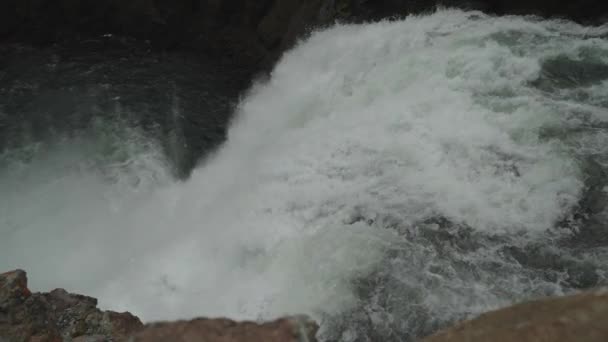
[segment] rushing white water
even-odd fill
[[[284,56],[267,82],[254,87],[239,106],[226,143],[195,170],[187,182],[173,182],[158,148],[135,130],[122,131],[109,146],[90,145],[86,137],[72,138],[23,157],[4,156],[0,180],[0,269],[19,267],[29,270],[32,285],[37,289],[62,286],[98,297],[104,307],[129,310],[147,320],[182,318],[200,315],[263,318],[292,313],[309,313],[322,321],[324,338],[351,341],[380,336],[384,340],[407,338],[432,331],[439,324],[531,296],[571,291],[569,265],[538,270],[507,253],[511,249],[546,243],[545,253],[564,254],[553,243],[571,232],[553,228],[571,214],[588,189],[584,163],[590,156],[602,167],[606,161],[608,110],[608,27],[583,27],[572,23],[517,17],[492,18],[476,12],[442,10],[432,15],[376,24],[338,26],[316,33]],[[606,281],[607,251],[601,246],[565,255],[562,263],[583,268],[594,284]]]

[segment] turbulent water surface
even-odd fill
[[[337,26],[315,34],[285,55],[268,80],[253,87],[239,102],[225,143],[193,169],[188,180],[178,180],[192,143],[206,146],[195,150],[197,156],[223,133],[214,125],[203,125],[230,107],[231,91],[221,91],[226,74],[193,67],[181,60],[163,59],[165,64],[121,55],[85,55],[77,61],[63,59],[61,52],[22,51],[18,56],[44,56],[37,59],[7,58],[0,76],[0,145],[0,269],[26,268],[36,290],[59,286],[98,297],[103,307],[131,311],[146,320],[185,318],[202,315],[255,319],[305,312],[321,322],[320,338],[326,341],[406,341],[429,333],[453,321],[531,297],[554,295],[608,283],[608,177],[608,27],[584,27],[568,22],[518,17],[493,18],[480,13],[444,10],[431,15],[390,22],[352,26]]]

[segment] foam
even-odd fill
[[[507,264],[509,272],[523,272],[495,280],[489,275],[478,283],[456,272],[453,277],[438,276],[426,269],[443,259],[389,228],[414,229],[419,222],[438,216],[466,227],[481,235],[540,239],[578,203],[585,184],[575,145],[562,139],[544,139],[540,133],[548,127],[562,127],[570,113],[550,95],[530,85],[541,73],[543,60],[584,44],[586,28],[570,23],[533,20],[517,17],[491,18],[480,13],[443,10],[431,15],[365,25],[339,25],[313,35],[284,56],[267,82],[256,86],[239,106],[226,143],[184,182],[140,184],[123,193],[92,175],[68,172],[41,197],[44,185],[31,183],[19,199],[9,198],[9,209],[19,204],[27,208],[29,230],[6,236],[4,222],[0,268],[19,266],[30,270],[34,286],[61,285],[99,297],[103,306],[129,310],[147,320],[183,318],[199,315],[264,318],[305,312],[319,318],[345,313],[361,304],[352,283],[382,269],[391,271],[395,281],[425,291],[426,283],[441,278],[443,291],[427,292],[422,304],[441,321],[493,308],[537,288],[554,287],[551,291],[562,291],[558,285],[536,283],[517,265]],[[493,247],[462,257],[474,265],[498,258]],[[127,169],[118,174],[127,178],[165,163],[159,157],[142,169]],[[397,250],[425,266],[419,269],[404,259],[387,259],[387,252]],[[2,217],[21,225],[24,218],[7,209]],[[45,165],[29,164],[31,170],[43,170]],[[597,38],[596,43],[606,50],[608,42]],[[99,197],[112,188],[110,198]]]

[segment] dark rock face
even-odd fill
[[[223,58],[235,58],[244,64],[255,66],[268,66],[310,28],[326,25],[336,20],[349,21],[360,21],[399,16],[433,10],[438,5],[482,10],[498,14],[534,14],[567,18],[583,22],[602,22],[608,13],[608,2],[601,0],[564,1],[542,0],[329,0],[127,0],[3,0],[0,4],[0,40],[47,44],[63,40],[97,36],[107,33],[130,36],[150,41],[153,47],[164,49],[195,49],[217,54]]]
[[[600,0],[585,0],[573,2],[546,0],[368,0],[350,1],[355,4],[351,6],[356,13],[375,18],[423,12],[433,9],[439,6],[479,10],[489,13],[501,15],[510,14],[516,14],[525,15],[529,14],[550,17],[564,18],[585,23],[599,23],[605,21],[608,13],[608,3]]]
[[[240,62],[257,65],[281,49],[284,40],[291,40],[308,26],[316,23],[323,1],[283,0],[231,0],[227,1],[211,0],[69,0],[7,0],[0,3],[0,40],[45,44],[74,39],[81,39],[107,34],[130,36],[149,41],[154,48],[167,49],[192,49],[215,53],[224,58],[238,58]]]
[[[26,272],[18,270],[0,274],[0,342],[59,342],[63,341],[84,342],[126,341],[139,342],[159,342],[163,341],[186,342],[195,341],[218,342],[316,342],[315,336],[319,326],[307,317],[290,317],[271,322],[260,324],[249,322],[237,322],[226,319],[205,319],[201,318],[186,322],[157,323],[144,326],[138,318],[127,312],[123,313],[98,310],[96,298],[69,293],[62,289],[57,289],[47,293],[32,293],[28,290]]]
[[[103,341],[124,339],[129,334],[140,330],[144,327],[139,319],[129,313],[104,312],[96,308],[97,300],[93,298],[69,293],[62,289],[57,289],[47,293],[31,293],[27,287],[27,279],[24,271],[18,270],[0,275],[0,341],[30,341],[45,342],[70,340],[85,341]]]

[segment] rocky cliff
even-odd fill
[[[111,34],[131,36],[149,41],[152,47],[163,49],[191,49],[208,52],[224,58],[234,58],[243,64],[255,66],[270,65],[280,54],[309,29],[329,24],[337,20],[351,22],[401,16],[433,10],[438,5],[482,10],[490,13],[503,14],[531,14],[567,18],[583,22],[604,22],[608,13],[608,2],[603,0],[560,1],[546,0],[324,0],[89,0],[2,0],[0,4],[0,41],[21,41],[38,44],[47,44],[65,40]]]
[[[28,289],[26,273],[20,270],[0,274],[0,342],[59,342],[63,341],[84,342],[126,341],[135,342],[159,342],[163,341],[182,342],[198,341],[215,342],[254,342],[258,341],[271,342],[314,342],[318,326],[306,317],[289,317],[266,323],[236,322],[226,319],[197,319],[189,321],[143,325],[139,319],[128,312],[120,313],[97,309],[97,300],[90,297],[69,293],[62,289],[57,289],[47,293],[33,293]]]

